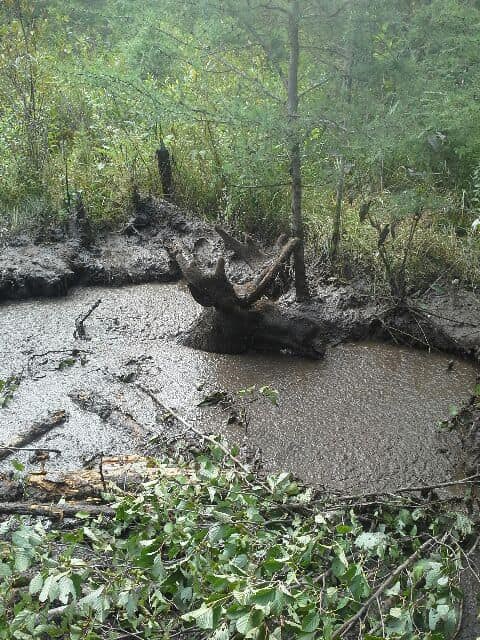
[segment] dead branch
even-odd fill
[[[0,446],[0,451],[16,451],[35,452],[39,452],[54,453],[61,456],[61,451],[57,449],[45,448],[35,448],[13,447],[8,447]]]
[[[49,356],[54,355],[70,357],[74,359],[81,358],[86,358],[91,351],[75,348],[74,349],[56,350],[50,350],[43,353],[35,354],[30,355],[27,362],[27,371],[30,376],[35,376],[34,366],[42,366],[48,363]],[[35,365],[35,361],[42,358],[46,359],[38,365]],[[58,369],[59,365],[57,364],[54,369]]]
[[[44,419],[38,422],[34,423],[30,429],[24,433],[17,436],[9,443],[4,446],[0,452],[0,460],[3,460],[10,456],[12,452],[27,446],[34,441],[37,440],[53,429],[64,424],[68,418],[68,413],[64,410],[58,410],[51,413]]]
[[[93,303],[87,312],[83,315],[77,317],[75,321],[75,325],[74,338],[77,339],[86,340],[87,336],[86,331],[84,325],[85,322],[97,308],[101,304],[102,300],[98,299],[95,303]]]
[[[223,453],[235,463],[242,471],[248,475],[252,472],[220,442],[211,436],[204,433],[195,428],[191,422],[188,422],[173,410],[168,407],[164,402],[160,401],[154,393],[149,389],[140,384],[136,384],[137,388],[150,397],[155,404],[171,415],[188,430],[194,433],[202,439],[221,449]],[[268,489],[269,493],[272,491],[265,484],[264,486]]]
[[[20,515],[43,516],[51,518],[62,519],[65,517],[70,518],[75,518],[79,512],[87,513],[90,517],[95,517],[99,515],[111,516],[115,516],[115,511],[112,507],[105,505],[94,505],[82,503],[70,503],[53,505],[49,504],[40,504],[25,502],[8,502],[4,503],[0,503],[0,514],[5,515]]]
[[[352,500],[356,500],[379,496],[393,496],[404,493],[425,492],[429,492],[438,489],[464,485],[477,484],[480,479],[480,474],[474,474],[472,475],[461,479],[427,485],[401,487],[392,492],[379,492],[349,495],[343,496],[339,496],[338,500],[348,501]]]

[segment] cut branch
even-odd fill
[[[57,505],[29,503],[27,502],[7,502],[5,503],[0,503],[0,514],[5,515],[20,515],[43,516],[51,518],[62,519],[65,517],[70,518],[75,518],[80,513],[86,513],[91,517],[95,517],[99,515],[111,516],[115,516],[115,511],[112,507],[104,505],[94,505],[82,503],[72,503]]]
[[[422,553],[432,546],[442,541],[435,538],[427,541],[391,573],[387,577],[368,599],[355,615],[350,618],[339,628],[332,634],[331,639],[343,638],[347,632],[351,629],[353,625],[363,617],[371,606],[395,580],[400,574],[419,558]]]

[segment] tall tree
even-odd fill
[[[197,24],[192,23],[192,3],[185,3],[183,33],[190,26],[190,42],[182,41],[190,64],[197,65],[198,73],[214,65],[216,72],[232,77],[240,88],[233,101],[216,101],[214,105],[206,99],[203,106],[206,111],[215,111],[218,118],[224,106],[223,116],[238,118],[243,126],[258,126],[259,113],[267,135],[283,138],[290,179],[291,201],[291,224],[293,232],[300,240],[294,256],[296,296],[299,301],[309,297],[304,254],[305,236],[302,206],[302,155],[306,129],[311,128],[311,115],[308,121],[300,112],[301,97],[312,92],[323,83],[312,82],[302,76],[302,30],[307,22],[307,15],[316,9],[317,3],[294,0],[281,0],[274,5],[262,2],[205,0],[197,6],[198,17],[202,19],[201,34]],[[170,34],[172,38],[179,39],[175,34]],[[197,100],[195,109],[200,108]],[[265,112],[268,119],[265,123]]]

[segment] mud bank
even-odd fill
[[[404,485],[440,482],[451,479],[464,459],[462,440],[454,433],[440,432],[435,424],[448,415],[450,405],[465,403],[478,373],[474,365],[442,355],[385,344],[343,344],[329,349],[324,360],[311,361],[282,354],[250,354],[230,356],[200,352],[179,344],[178,336],[201,311],[180,285],[143,285],[123,288],[78,288],[65,298],[3,304],[0,316],[0,378],[19,373],[20,383],[6,407],[0,410],[0,440],[7,442],[52,410],[66,409],[69,421],[40,440],[37,445],[62,451],[43,463],[48,471],[78,468],[97,454],[154,453],[167,448],[180,431],[138,386],[148,387],[160,400],[205,431],[225,433],[229,439],[253,450],[259,448],[268,470],[288,470],[310,482],[334,490],[388,490]],[[270,385],[280,392],[278,408],[262,397],[241,401],[237,391],[253,386]],[[103,302],[85,324],[89,341],[74,340],[74,319],[100,297]],[[213,407],[196,406],[212,391],[225,391],[225,400]],[[19,452],[17,456],[30,469],[39,469],[38,461],[29,462],[30,454]],[[246,421],[232,420],[232,415],[246,411]],[[10,462],[4,461],[1,468],[7,471]]]
[[[180,243],[188,249],[202,269],[212,269],[219,256],[227,254],[227,275],[232,282],[241,284],[252,278],[252,270],[248,264],[226,251],[221,239],[210,226],[190,216],[170,203],[159,200],[148,200],[143,203],[143,212],[148,211],[147,223],[138,228],[130,225],[127,233],[112,233],[100,235],[94,244],[85,248],[78,240],[69,239],[43,244],[20,242],[0,249],[0,302],[38,297],[57,297],[66,295],[71,288],[78,285],[117,286],[155,282],[176,282],[179,278],[179,269],[175,259],[176,246]],[[291,291],[278,300],[279,307],[286,309],[288,314],[317,326],[322,339],[327,346],[349,341],[375,339],[453,353],[476,361],[480,361],[480,297],[468,291],[435,292],[432,288],[427,293],[409,300],[401,307],[371,295],[367,289],[355,283],[340,285],[313,281],[311,285],[314,296],[310,302],[298,305]]]

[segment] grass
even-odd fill
[[[77,131],[66,161],[61,153],[49,153],[40,173],[27,172],[21,160],[4,163],[2,170],[2,185],[0,191],[0,234],[27,232],[35,236],[50,228],[63,225],[68,215],[67,183],[71,201],[76,192],[81,193],[93,223],[101,227],[116,228],[129,217],[131,209],[131,194],[135,185],[144,193],[162,195],[154,159],[156,140],[149,140],[138,127],[132,131],[112,130],[110,141],[106,130],[95,144],[88,130]],[[180,132],[171,144],[175,160],[176,196],[180,205],[212,220],[220,219],[242,230],[255,233],[271,241],[278,234],[289,229],[289,188],[251,189],[225,185],[244,181],[278,183],[281,178],[265,167],[264,175],[253,178],[237,175],[238,171],[230,166],[228,179],[223,185],[219,167],[208,156],[195,152],[188,141],[182,144]],[[406,268],[409,287],[415,289],[426,288],[441,276],[445,282],[457,279],[465,286],[475,289],[480,283],[480,231],[471,231],[467,222],[459,236],[459,215],[445,212],[441,207],[423,218],[417,232]],[[385,270],[378,254],[378,234],[366,223],[360,223],[358,213],[362,201],[358,200],[351,205],[344,203],[341,251],[334,273],[346,274],[360,271],[370,277],[381,288],[385,280]],[[306,188],[304,196],[304,207],[309,248],[316,258],[327,258],[335,194],[324,189]],[[406,230],[400,227],[396,241],[389,240],[386,247],[393,263],[401,261],[401,252],[406,240]],[[379,219],[388,222],[391,211],[387,202],[377,215]]]

